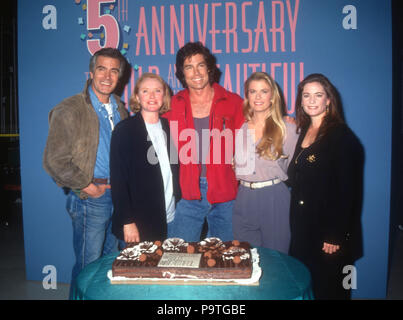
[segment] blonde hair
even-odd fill
[[[132,112],[136,112],[134,113],[140,112],[141,108],[141,106],[139,102],[136,97],[138,95],[140,87],[140,86],[144,80],[148,79],[156,79],[162,84],[164,92],[163,104],[159,111],[160,115],[170,110],[171,94],[171,90],[169,86],[167,84],[159,75],[151,73],[143,73],[137,81],[134,89],[129,101],[130,108]]]
[[[253,81],[265,81],[269,86],[272,92],[271,107],[271,112],[267,119],[266,118],[262,137],[259,143],[256,147],[256,151],[259,156],[272,160],[276,160],[281,157],[285,157],[283,154],[283,144],[286,134],[286,127],[283,118],[283,104],[277,84],[266,72],[255,72],[246,80],[244,87],[244,96],[243,109],[244,115],[247,121],[251,120],[253,116],[253,110],[249,104],[248,95],[250,83]]]

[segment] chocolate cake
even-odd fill
[[[217,238],[208,238],[199,242],[186,242],[182,239],[176,238],[172,238],[162,241],[133,243],[124,248],[112,264],[112,277],[140,278],[158,278],[181,279],[246,279],[251,277],[252,269],[251,251],[249,243],[235,240],[233,241],[223,242]]]

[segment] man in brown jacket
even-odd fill
[[[111,232],[111,218],[113,210],[109,180],[109,152],[112,130],[117,123],[127,117],[128,113],[119,97],[113,93],[123,73],[126,61],[118,49],[104,48],[95,53],[90,61],[90,78],[87,82],[83,92],[68,98],[64,100],[49,112],[49,132],[43,159],[43,165],[48,174],[52,177],[59,186],[70,189],[67,199],[66,208],[72,219],[73,229],[73,242],[76,259],[72,274],[72,284],[82,268],[99,257],[117,250],[117,240]]]

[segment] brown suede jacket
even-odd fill
[[[76,192],[83,200],[89,196],[80,190],[87,187],[92,181],[97,152],[99,136],[99,123],[97,115],[91,103],[88,90],[91,81],[87,81],[86,85],[83,92],[66,99],[52,109],[49,114],[49,132],[44,152],[43,163],[44,168],[48,174],[52,177],[59,186],[69,188]],[[118,105],[118,110],[122,120],[128,117],[128,113],[119,97],[115,95],[115,98]]]

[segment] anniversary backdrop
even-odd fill
[[[132,66],[132,72],[122,97],[127,102],[139,74],[149,71],[160,74],[176,93],[181,87],[175,76],[175,52],[188,41],[201,41],[215,54],[222,72],[221,85],[243,96],[243,82],[254,71],[265,71],[272,75],[283,90],[289,114],[293,115],[297,83],[305,76],[314,72],[324,73],[336,85],[342,96],[346,120],[360,139],[365,149],[365,177],[363,211],[364,255],[357,263],[357,288],[352,296],[358,298],[383,298],[386,294],[390,205],[391,135],[392,100],[391,95],[391,3],[384,0],[272,0],[255,1],[125,0],[19,0],[18,5],[18,52],[22,190],[26,265],[26,275],[29,280],[43,280],[51,270],[57,270],[57,282],[69,282],[74,259],[71,221],[65,209],[65,194],[42,169],[42,156],[48,132],[48,111],[63,99],[81,91],[88,76],[88,64],[90,56],[101,47],[110,46],[120,49]]]

